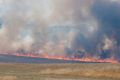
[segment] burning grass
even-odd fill
[[[43,79],[47,77],[49,80],[51,79],[49,78],[55,78],[50,80],[59,80],[64,80],[59,78],[66,78],[66,79],[69,78],[68,80],[72,79],[73,77],[73,80],[77,80],[78,78],[78,80],[82,78],[89,78],[84,80],[120,80],[120,64],[116,64],[102,63],[91,63],[75,64],[5,64],[1,63],[0,66],[0,80],[45,80],[47,79]]]

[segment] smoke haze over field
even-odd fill
[[[116,59],[120,60],[120,36],[119,38],[120,32],[120,9],[119,11],[120,5],[120,1],[116,0],[63,0],[0,0],[0,48],[1,52],[3,51],[10,52],[12,55],[12,52],[25,53],[42,54],[46,53],[49,55],[62,55],[70,57],[71,57],[73,54],[75,58],[76,56],[80,58],[86,56],[97,57],[103,59],[110,58],[112,57]]]

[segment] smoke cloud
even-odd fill
[[[118,56],[120,56],[120,36],[119,38],[120,32],[120,20],[119,1],[107,0],[99,0],[101,1],[95,0],[18,0],[20,1],[12,0],[0,0],[0,48],[1,52],[5,52],[3,51],[9,52],[12,54],[13,52],[24,53],[42,54],[46,53],[49,55],[64,55],[69,57],[74,55],[78,55],[80,58],[85,56],[98,57],[103,58],[101,59],[109,58],[113,56],[118,59],[117,55]]]
[[[119,38],[120,33],[119,35],[120,29],[120,9],[119,11],[120,6],[120,2],[117,0],[116,1],[112,0],[101,0],[99,1],[95,0],[93,5],[92,8],[92,12],[95,18],[96,18],[99,23],[99,40],[102,41],[103,41],[102,47],[103,46],[104,46],[102,50],[104,51],[100,54],[103,55],[102,58],[104,55],[104,58],[112,56],[117,57],[118,60],[120,57],[119,58],[120,54],[120,36]]]

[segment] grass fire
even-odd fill
[[[84,80],[99,80],[103,79],[104,80],[108,79],[115,80],[120,79],[119,75],[120,71],[119,67],[120,59],[120,0],[0,0],[0,80],[53,80],[57,80],[61,77],[61,80],[75,80],[79,79]],[[25,73],[21,72],[25,70]],[[76,67],[76,69],[73,68]]]

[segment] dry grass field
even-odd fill
[[[101,63],[87,63],[71,64],[13,64],[7,63],[9,64],[4,63],[0,63],[0,80],[120,80],[120,64]]]

